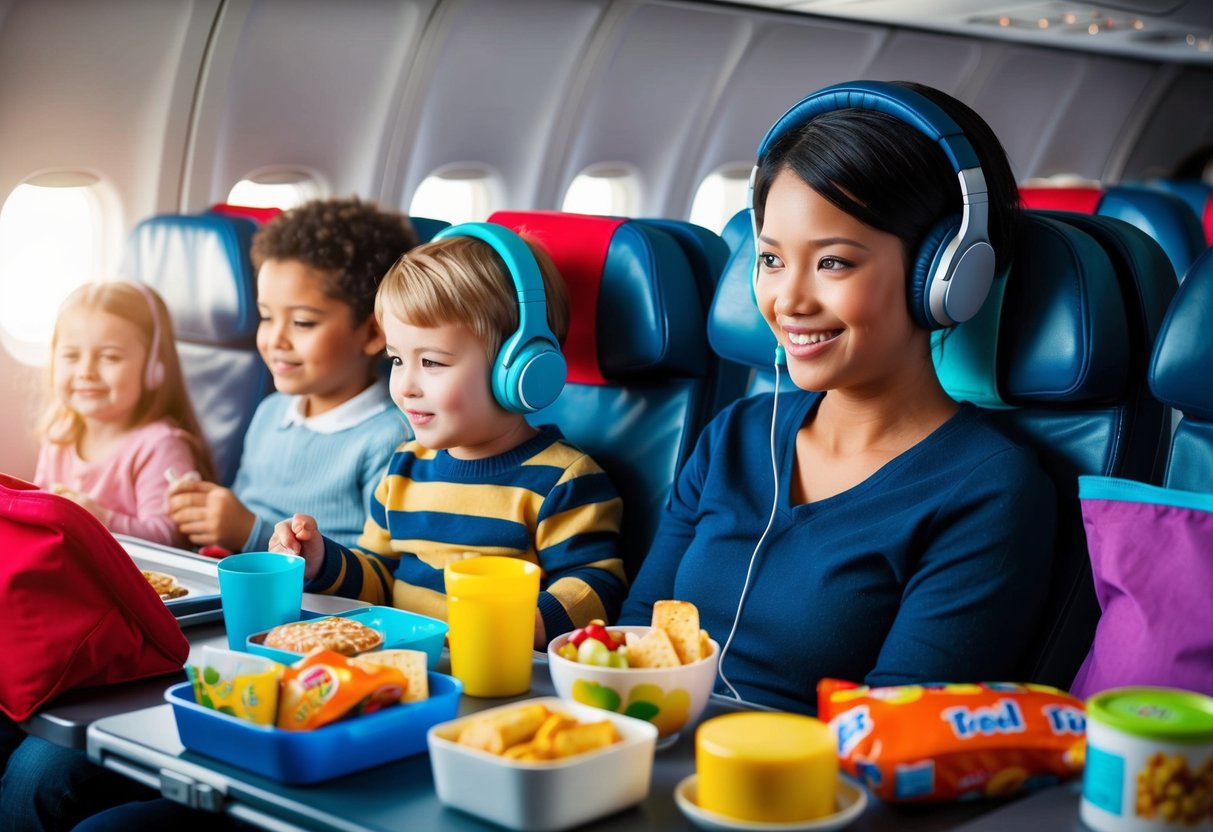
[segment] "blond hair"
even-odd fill
[[[431,327],[447,324],[463,324],[484,344],[490,361],[494,360],[503,341],[517,329],[519,320],[518,297],[514,282],[501,258],[488,243],[472,237],[450,237],[424,244],[404,254],[386,274],[376,295],[375,314],[381,327],[385,313],[419,327]],[[563,342],[568,330],[569,316],[567,289],[558,269],[544,250],[523,237],[538,265],[545,292],[548,326],[559,342]]]
[[[39,424],[39,437],[44,441],[65,445],[74,444],[80,439],[84,429],[83,418],[54,393],[54,372],[61,325],[66,313],[83,308],[108,313],[127,321],[137,329],[146,348],[150,351],[156,323],[159,327],[157,356],[148,356],[146,365],[158,360],[164,368],[162,381],[156,389],[144,388],[132,415],[131,429],[156,421],[164,420],[186,433],[193,447],[196,469],[204,480],[214,480],[215,471],[212,456],[191,403],[178,356],[171,318],[162,298],[149,287],[118,281],[85,283],[70,294],[59,308],[50,346],[52,355],[47,371],[48,406]]]

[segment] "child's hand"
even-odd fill
[[[216,484],[182,477],[171,484],[168,491],[168,507],[169,515],[180,531],[196,546],[217,545],[232,551],[241,551],[256,521],[255,515],[242,505],[231,491]]]
[[[305,580],[311,580],[320,570],[324,557],[324,540],[318,529],[318,525],[315,519],[309,515],[295,514],[291,519],[278,522],[269,541],[269,551],[301,555],[305,560]]]
[[[79,505],[103,523],[108,523],[111,516],[111,511],[101,506],[85,494],[70,488],[60,483],[53,483],[47,488],[50,492],[66,498]]]

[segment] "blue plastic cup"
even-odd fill
[[[299,620],[302,604],[304,559],[296,555],[266,552],[251,552],[224,557],[218,564],[218,577],[224,619],[230,649],[245,650],[247,636],[283,624]]]

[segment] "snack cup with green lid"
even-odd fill
[[[1126,687],[1106,690],[1087,699],[1087,746],[1080,817],[1096,832],[1146,832],[1213,827],[1213,698],[1196,692],[1164,687]]]

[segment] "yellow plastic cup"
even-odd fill
[[[452,675],[464,682],[464,694],[475,697],[506,697],[524,693],[530,689],[536,613],[540,574],[539,566],[519,559],[495,556],[482,556],[446,565],[444,574],[448,605],[448,635]]]
[[[696,733],[697,802],[701,808],[729,817],[752,822],[799,822],[822,818],[835,812],[838,766],[833,733],[823,722],[807,716],[783,713],[747,712],[716,717],[701,724]]]

